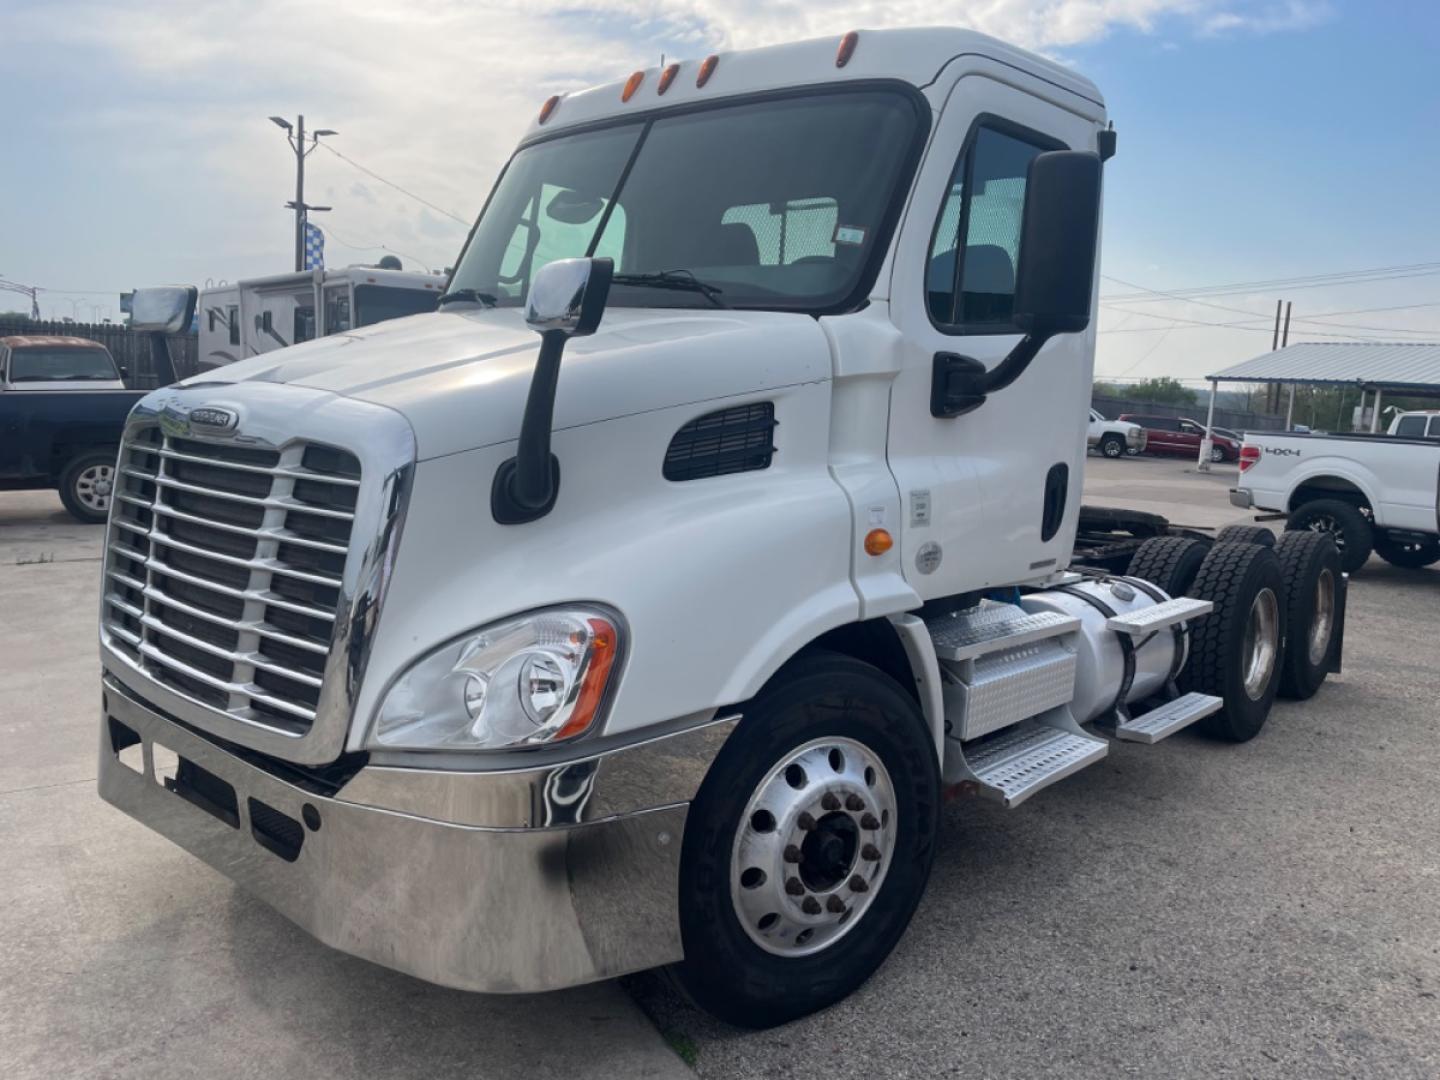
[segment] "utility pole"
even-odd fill
[[[296,190],[295,199],[285,204],[287,208],[293,208],[295,215],[295,271],[304,270],[305,230],[309,211],[321,212],[331,210],[329,206],[308,205],[304,200],[304,174],[305,160],[319,144],[319,138],[337,134],[333,129],[320,129],[311,133],[310,142],[307,147],[304,117],[300,114],[295,125],[279,116],[271,116],[270,120],[287,133],[287,140],[296,157]]]

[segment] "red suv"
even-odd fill
[[[1190,419],[1148,415],[1122,414],[1118,419],[1142,426],[1147,434],[1147,451],[1154,453],[1176,454],[1197,458],[1205,432],[1204,425]],[[1236,460],[1239,455],[1239,442],[1215,433],[1212,436],[1211,460],[1216,462]]]

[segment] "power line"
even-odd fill
[[[1172,290],[1164,295],[1168,298],[1193,298],[1199,296],[1215,296],[1256,291],[1268,288],[1298,289],[1328,287],[1332,285],[1397,280],[1440,273],[1440,261],[1315,275],[1237,282]],[[1109,294],[1101,296],[1103,301],[1154,302],[1147,294],[1153,294],[1155,290],[1143,290],[1139,293]]]
[[[325,143],[320,143],[321,147],[363,173],[437,212],[468,228],[471,223],[469,219],[464,218],[433,203],[419,195],[382,176]]]

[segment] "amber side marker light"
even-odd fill
[[[703,88],[710,79],[714,72],[718,64],[719,56],[712,54],[703,61],[698,71],[696,83],[697,88]]]
[[[836,68],[843,68],[850,60],[858,43],[858,31],[849,31],[841,39],[837,51],[835,63]]]
[[[657,95],[663,95],[669,88],[679,73],[680,65],[676,63],[668,66],[663,70],[659,78],[657,90]]]
[[[574,710],[570,718],[555,736],[557,742],[585,731],[595,720],[616,659],[617,637],[614,627],[607,620],[592,618],[589,623],[594,635],[592,642],[592,654],[588,671],[578,693]]]
[[[543,104],[539,113],[538,119],[538,123],[542,125],[548,120],[558,106],[560,98],[557,94],[547,99]]]
[[[622,102],[628,102],[638,90],[643,82],[645,72],[642,70],[633,73],[626,82],[622,91]]]
[[[893,547],[893,539],[890,533],[882,528],[871,529],[864,539],[864,549],[868,555],[875,556],[883,555]]]

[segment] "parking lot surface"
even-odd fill
[[[181,851],[101,802],[94,790],[98,672],[94,636],[100,529],[70,523],[51,493],[0,494],[0,735],[0,832],[6,855],[0,898],[0,1072],[7,1077],[667,1077],[692,1075],[674,1045],[703,1077],[1342,1077],[1440,1076],[1440,811],[1435,713],[1440,699],[1439,571],[1398,571],[1375,559],[1352,583],[1344,669],[1310,703],[1279,703],[1260,738],[1239,747],[1182,734],[1153,747],[1117,743],[1108,759],[1009,811],[973,801],[950,803],[928,894],[895,955],[857,995],[822,1014],[770,1032],[743,1032],[712,1022],[675,998],[651,975],[555,995],[499,999],[442,990],[330,951]],[[1234,473],[1194,474],[1182,460],[1089,461],[1086,500],[1162,512],[1181,524],[1211,526],[1242,519],[1225,498]]]

